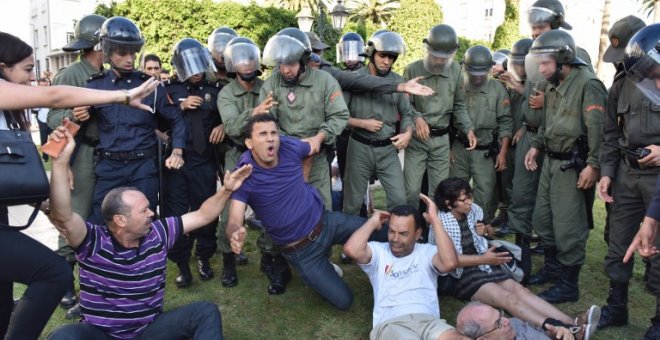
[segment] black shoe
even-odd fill
[[[607,305],[602,308],[601,317],[597,326],[599,330],[611,326],[624,326],[628,324],[628,310],[627,306],[628,302],[628,283],[619,283],[611,281],[609,287],[608,292]]]
[[[291,279],[291,273],[290,269],[286,260],[282,255],[276,255],[272,257],[273,261],[270,273],[266,272],[270,280],[270,283],[268,287],[268,293],[272,295],[278,295],[284,293],[287,285]]]
[[[562,270],[561,265],[558,261],[556,255],[557,255],[557,251],[556,247],[546,247],[544,250],[544,266],[535,275],[531,275],[528,282],[531,285],[536,285],[548,283],[555,283],[559,279],[562,274]]]
[[[175,280],[175,282],[178,288],[182,288],[190,286],[192,283],[192,275],[190,267],[188,263],[189,262],[180,262],[182,263],[177,263],[177,266],[179,270],[179,275]]]
[[[349,264],[352,263],[352,259],[343,252],[342,253],[341,251],[340,256],[341,263],[345,264]]]
[[[560,265],[562,274],[561,278],[557,283],[547,290],[537,295],[544,300],[550,303],[575,302],[579,300],[580,293],[578,284],[579,272],[581,268],[581,265],[567,266]]]
[[[660,325],[652,325],[647,331],[645,334],[644,339],[645,340],[656,340],[660,339]]]
[[[236,264],[239,265],[244,265],[248,264],[249,260],[248,256],[242,251],[240,253],[235,255],[236,259]]]
[[[200,278],[202,281],[206,281],[211,279],[214,277],[214,273],[211,267],[208,259],[198,259],[197,265],[198,271]]]
[[[234,287],[238,284],[238,280],[236,270],[236,257],[234,253],[223,253],[223,267],[222,271],[221,284],[225,287]]]
[[[544,248],[540,245],[542,244],[537,244],[537,246],[530,249],[531,253],[535,255],[544,255]]]
[[[77,320],[81,318],[80,304],[78,303],[74,305],[74,306],[67,310],[67,312],[65,314],[65,319],[70,320]]]
[[[68,309],[74,306],[77,302],[78,301],[76,296],[75,291],[73,288],[69,288],[65,293],[60,302],[60,306],[63,308]]]

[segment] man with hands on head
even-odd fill
[[[428,211],[424,214],[424,218],[437,235],[435,245],[416,242],[421,238],[422,228],[418,212],[414,207],[404,205],[396,207],[389,212],[375,211],[371,218],[351,236],[344,246],[344,252],[356,261],[369,277],[374,290],[373,329],[370,335],[370,339],[455,339],[464,338],[441,318],[437,296],[437,275],[443,275],[455,269],[459,262],[451,240],[444,229],[434,202],[424,194],[418,195],[428,207]],[[384,222],[388,222],[388,242],[369,242],[370,234],[380,230]]]
[[[67,144],[59,157],[53,159],[51,183],[51,221],[75,251],[77,259],[81,265],[80,274],[82,323],[61,326],[50,335],[50,339],[91,338],[108,338],[170,339],[181,338],[206,339],[222,339],[221,317],[216,305],[209,302],[198,302],[164,312],[163,307],[167,253],[181,236],[206,225],[218,217],[231,193],[239,188],[252,171],[251,165],[246,165],[231,173],[225,174],[223,187],[203,203],[199,209],[181,216],[169,217],[153,221],[154,214],[145,195],[135,188],[119,187],[110,191],[103,200],[102,209],[105,225],[98,225],[85,221],[71,209],[71,195],[67,173],[69,160],[76,144],[71,134],[62,127],[58,127],[51,137],[57,141],[66,138]]]

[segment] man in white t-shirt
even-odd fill
[[[441,319],[437,294],[437,276],[453,271],[459,262],[451,240],[442,226],[435,203],[425,195],[419,195],[429,208],[423,217],[437,235],[435,245],[416,243],[421,237],[421,219],[416,209],[409,206],[397,206],[389,212],[377,211],[360,229],[356,230],[344,246],[344,252],[356,261],[368,275],[374,291],[373,328],[369,338],[382,340],[393,339],[459,339],[463,338],[454,328]],[[368,241],[369,236],[389,219],[388,243]]]

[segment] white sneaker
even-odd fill
[[[343,277],[343,271],[338,265],[331,262],[330,263],[334,268],[334,269],[336,272],[338,276]]]

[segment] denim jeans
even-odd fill
[[[335,271],[333,265],[328,261],[332,245],[345,243],[355,230],[362,226],[366,221],[364,217],[348,215],[339,212],[325,211],[324,226],[317,239],[301,249],[282,253],[287,260],[296,270],[305,283],[330,303],[339,309],[346,310],[351,306],[353,299],[352,293],[349,287]],[[372,234],[369,240],[387,242],[387,229],[385,225],[381,230]]]
[[[166,340],[191,339],[196,340],[219,339],[223,339],[221,315],[216,304],[209,302],[202,301],[193,303],[161,313],[146,329],[137,339],[153,339]],[[84,323],[66,325],[58,328],[48,336],[48,340],[102,340],[104,339],[111,340],[111,337],[95,326]]]

